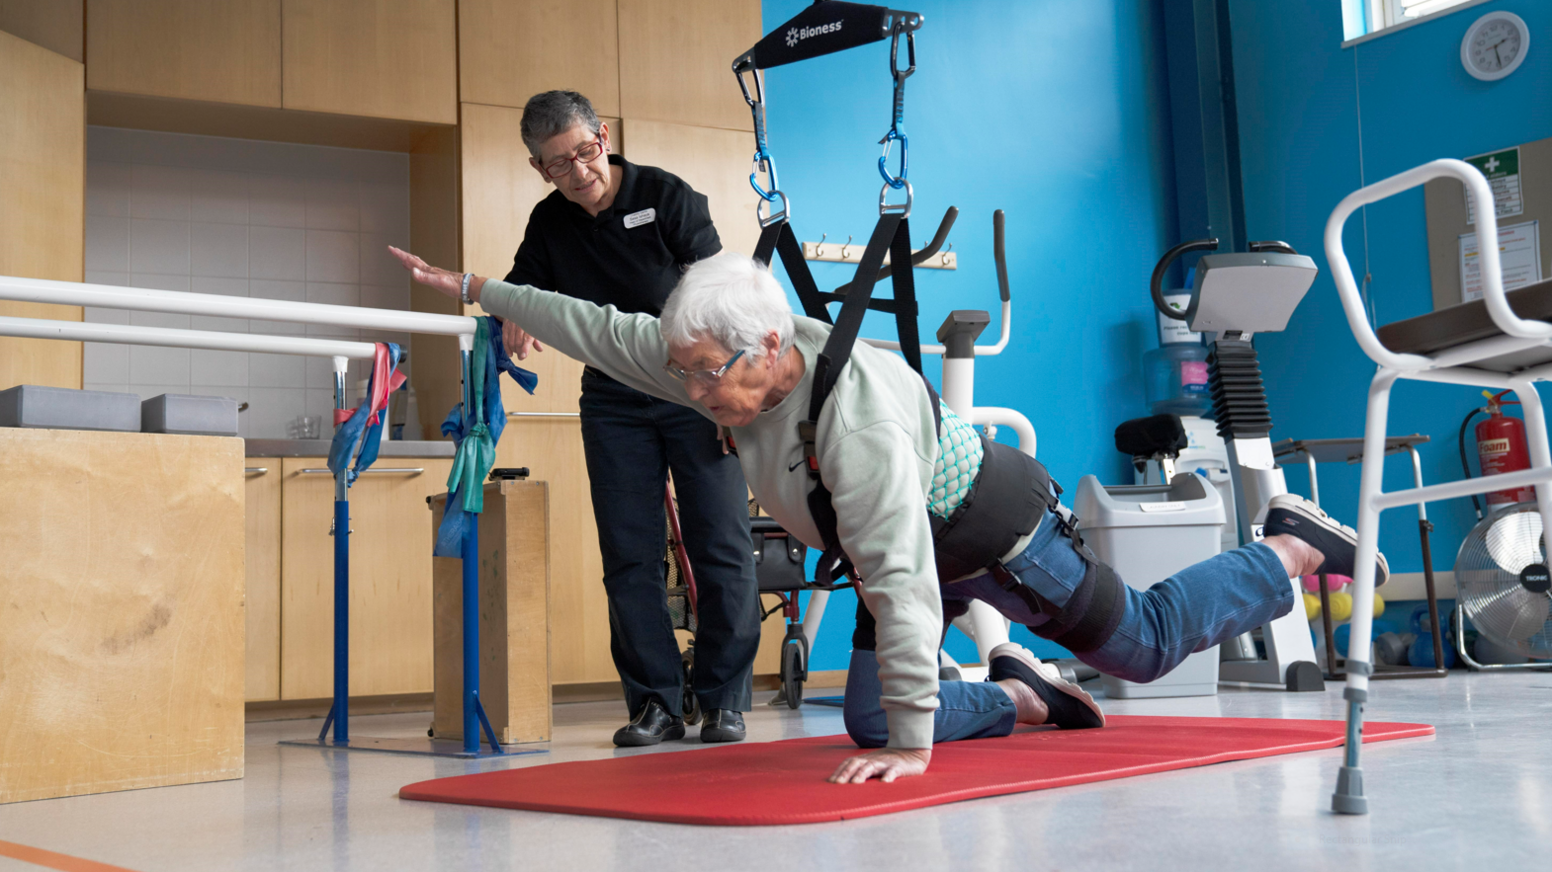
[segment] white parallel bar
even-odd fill
[[[51,304],[62,304],[182,314],[273,320],[402,332],[472,337],[476,330],[476,320],[471,317],[254,298],[132,288],[103,285],[0,276],[0,299]]]
[[[580,416],[580,412],[533,412],[515,411],[506,413],[508,418],[530,417],[533,418],[576,418]]]
[[[1374,498],[1373,504],[1376,509],[1382,510],[1399,506],[1461,497],[1546,483],[1552,480],[1552,468],[1533,468],[1524,470],[1380,494]]]
[[[375,344],[365,342],[259,334],[245,334],[85,322],[77,322],[11,317],[0,317],[0,335],[17,337],[75,341],[86,341],[153,346],[253,352],[340,358],[372,359],[375,353]]]

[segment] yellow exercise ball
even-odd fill
[[[1336,592],[1330,594],[1329,600],[1330,604],[1331,617],[1334,623],[1341,623],[1349,620],[1352,614],[1353,603],[1351,594],[1344,592]]]
[[[1383,598],[1377,592],[1374,596],[1373,616],[1378,617],[1384,614],[1386,604]]]
[[[1303,594],[1303,602],[1308,622],[1319,619],[1321,612],[1321,605],[1320,598],[1316,595],[1307,592]]]

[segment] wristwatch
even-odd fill
[[[470,284],[474,276],[474,273],[463,273],[460,299],[466,305],[472,305],[474,301],[470,298],[469,293]]]

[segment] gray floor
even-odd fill
[[[1367,746],[1365,759],[1372,813],[1366,817],[1337,817],[1326,811],[1340,750],[1263,759],[964,803],[851,822],[779,828],[730,829],[644,823],[400,801],[394,793],[404,784],[437,776],[629,753],[695,753],[697,741],[620,753],[608,741],[621,716],[618,702],[559,706],[551,753],[501,761],[464,762],[369,753],[343,753],[276,745],[278,739],[317,734],[317,720],[254,724],[248,729],[247,776],[242,780],[0,806],[0,838],[146,872],[164,870],[695,869],[1151,869],[1520,870],[1544,866],[1552,833],[1552,749],[1546,724],[1552,716],[1552,674],[1480,675],[1457,672],[1447,679],[1378,683],[1372,718],[1434,723],[1438,737]],[[1319,695],[1230,689],[1206,699],[1108,701],[1109,713],[1340,718],[1340,690]],[[797,712],[768,708],[763,692],[749,725],[754,742],[842,732],[839,710],[808,706]],[[358,735],[423,736],[429,714],[358,717],[352,727]],[[37,867],[0,858],[0,871]]]

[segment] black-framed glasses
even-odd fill
[[[679,381],[687,383],[693,382],[707,389],[715,388],[722,377],[726,374],[736,361],[744,355],[745,351],[739,350],[721,366],[715,369],[707,370],[687,371],[670,361],[665,363],[663,369],[672,377]]]
[[[593,141],[583,145],[572,156],[560,158],[542,166],[548,178],[557,179],[564,177],[572,172],[573,163],[587,163],[597,158],[605,150],[600,136]]]

